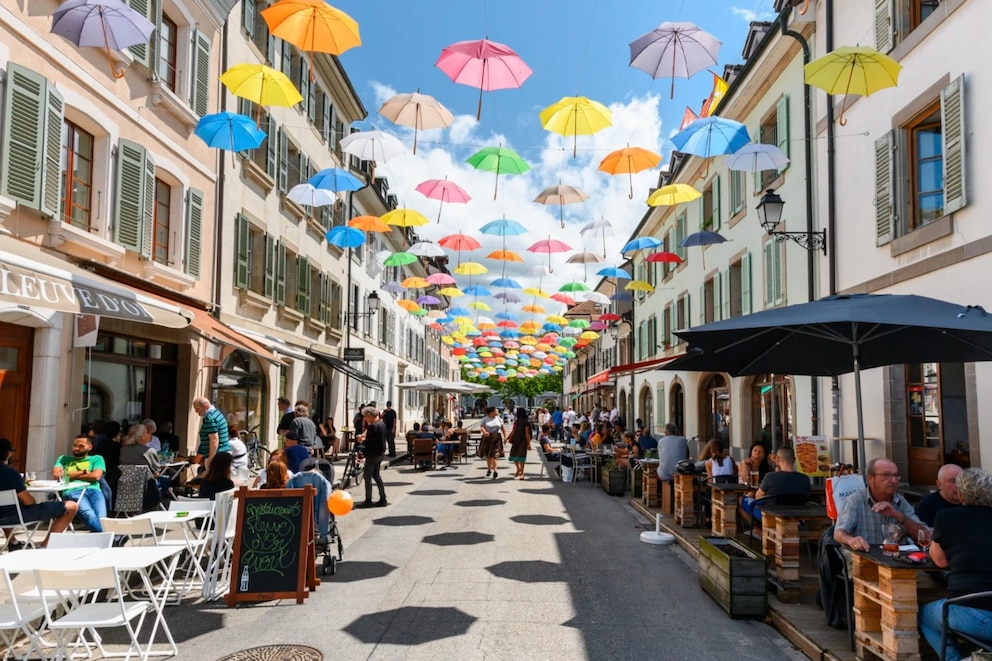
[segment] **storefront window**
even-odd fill
[[[138,422],[145,418],[152,418],[157,422],[174,421],[177,404],[175,400],[178,353],[178,347],[172,344],[156,343],[145,340],[101,333],[93,350],[91,361],[82,383],[83,421],[87,423],[98,419],[107,421],[114,420],[123,424]]]
[[[731,423],[731,406],[729,385],[726,379],[721,375],[713,375],[706,381],[704,393],[706,399],[704,428],[705,436],[699,438],[704,443],[711,439],[717,439],[722,441],[725,447],[731,447],[730,427]]]
[[[246,352],[233,351],[224,361],[218,372],[217,378],[213,386],[213,400],[215,405],[227,418],[229,425],[236,427],[238,431],[256,429],[260,438],[265,438],[264,430],[260,425],[264,424],[266,418],[263,404],[265,400],[265,379],[259,360]]]
[[[793,435],[793,391],[790,376],[775,375],[775,385],[773,390],[771,374],[756,377],[752,387],[751,441],[763,441],[770,450],[776,449],[781,446]],[[773,440],[772,429],[773,391],[774,389],[775,429],[775,439]]]

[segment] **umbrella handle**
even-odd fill
[[[632,178],[632,173],[628,172],[629,178],[629,192],[628,199],[633,199]]]
[[[111,54],[111,50],[107,33],[107,28],[103,13],[103,9],[101,8],[98,10],[101,17],[101,24],[104,38],[107,57],[111,72],[115,79],[120,79],[124,77],[126,73],[126,68],[122,67],[119,72]]]
[[[494,197],[493,196],[494,202],[497,198],[498,188],[498,171],[495,176]]]
[[[481,115],[482,99],[483,89],[480,83],[480,89],[478,102],[477,109],[477,121],[481,121]]]
[[[560,213],[560,224],[562,229],[565,229],[565,223],[563,219],[563,205],[561,204],[559,205]]]
[[[415,131],[413,147],[413,155],[416,155],[417,151],[417,142],[418,132],[418,128],[415,124]]]
[[[443,200],[439,205],[439,210],[437,219],[437,223],[440,224],[441,220],[441,215],[443,208]]]

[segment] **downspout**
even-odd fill
[[[226,175],[224,151],[217,150],[218,175],[216,189],[214,226],[215,226],[213,270],[212,276],[214,283],[212,309],[213,317],[220,319],[220,304],[222,287],[220,275],[222,266],[222,255],[224,251],[220,249],[223,238],[224,198]],[[221,33],[221,70],[226,72],[228,65],[228,33],[230,21],[225,21]],[[218,106],[221,112],[224,108],[224,89],[223,85],[218,85]]]
[[[836,247],[835,152],[834,110],[832,95],[828,94],[826,108],[827,181],[828,274],[829,294],[834,296],[837,292],[836,269]],[[832,380],[832,393],[833,417],[832,434],[834,438],[840,437],[840,394],[838,377],[834,376]],[[825,48],[828,53],[834,49],[833,3],[828,1],[825,5]]]
[[[804,112],[804,157],[807,246],[813,246],[814,226],[814,193],[813,170],[812,107],[810,86],[804,83],[803,88]],[[780,14],[779,18],[782,34],[796,40],[802,48],[804,65],[809,64],[812,59],[809,44],[802,34],[787,27],[789,17],[793,8],[787,5]],[[810,377],[811,396],[810,409],[812,435],[817,435],[819,428],[818,412],[819,390],[818,377]],[[807,250],[807,271],[808,301],[813,302],[816,298],[815,275],[815,250]],[[828,250],[832,260],[833,249]],[[832,238],[832,228],[827,234]]]

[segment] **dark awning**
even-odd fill
[[[369,387],[384,390],[383,384],[379,382],[351,366],[338,357],[331,354],[327,350],[317,346],[313,346],[308,349],[308,353],[326,364],[333,369]]]

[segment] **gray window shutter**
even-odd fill
[[[187,191],[185,232],[186,230],[186,240],[184,252],[184,272],[196,278],[200,277],[202,234],[203,204],[204,200],[203,192],[189,187]]]
[[[242,28],[247,34],[250,40],[254,32],[255,14],[256,16],[255,0],[241,0],[242,4]]]
[[[721,284],[722,286],[721,298],[722,306],[722,310],[721,319],[729,319],[731,316],[731,279],[730,270],[729,268],[724,271]]]
[[[277,188],[280,193],[285,193],[288,188],[288,139],[283,128],[279,127],[277,133],[277,158],[276,165],[278,173],[277,182]]]
[[[698,215],[699,217],[697,230],[700,231],[709,229],[705,212],[705,195],[703,195],[698,198],[697,203]]]
[[[313,81],[308,81],[308,97],[306,101],[307,105],[307,115],[310,122],[314,123],[316,119],[318,105],[317,90],[317,84]],[[313,75],[311,70],[308,74],[308,78]]]
[[[330,144],[330,137],[332,133],[333,120],[331,107],[330,95],[326,93],[321,94],[322,108],[322,137],[325,143]]]
[[[751,287],[751,260],[750,253],[746,253],[741,260],[741,311],[742,315],[751,314],[752,310]]]
[[[161,45],[160,41],[162,18],[162,0],[149,0],[150,15],[147,17],[155,24],[156,28],[150,38],[148,45],[148,65],[151,81],[157,81],[160,79],[159,72],[159,64],[161,56]]]
[[[264,240],[264,263],[263,286],[263,295],[268,298],[272,299],[274,292],[275,271],[276,251],[276,240],[270,235],[265,233]]]
[[[293,49],[292,44],[286,41],[281,41],[281,72],[292,79],[292,57]]]
[[[339,138],[337,130],[336,110],[328,94],[328,102],[329,108],[325,119],[328,129],[328,145],[330,150],[335,150]]]
[[[894,33],[893,22],[894,13],[893,8],[893,0],[875,0],[875,20],[874,24],[875,40],[875,47],[879,52],[884,53],[891,51],[894,46],[894,41],[893,37]]]
[[[309,312],[309,288],[310,283],[309,262],[307,258],[303,256],[297,256],[297,292],[296,309],[306,314]]]
[[[64,120],[64,99],[52,84],[46,84],[46,101],[44,121],[45,134],[44,139],[44,163],[41,175],[41,211],[51,217],[60,219],[62,179],[62,135]]]
[[[789,99],[788,95],[783,95],[776,105],[776,134],[777,146],[788,156],[790,156],[790,136]],[[779,170],[779,173],[783,172],[790,166],[787,164]]]
[[[114,230],[114,241],[120,245],[137,252],[141,252],[144,233],[145,206],[146,202],[144,192],[146,151],[144,147],[128,140],[120,139],[118,147],[117,172],[115,192],[116,196],[116,208]]]
[[[685,211],[676,217],[675,236],[675,253],[686,262],[687,256],[687,249],[681,245],[682,241],[686,238],[685,227],[686,220]]]
[[[713,180],[712,187],[712,216],[711,231],[718,232],[721,227],[721,179],[719,175],[716,175]]]
[[[249,252],[250,236],[248,218],[239,212],[236,216],[236,252],[235,275],[235,287],[244,290],[248,289],[249,279]]]
[[[686,328],[691,328],[691,317],[690,294],[686,293],[682,301],[683,309],[683,313],[682,317],[685,323]]]
[[[301,55],[296,61],[299,63],[294,68],[297,75],[296,80],[298,88],[302,97],[301,105],[305,113],[309,116],[311,112],[311,107],[310,103],[311,95],[310,66],[306,55]]]
[[[722,301],[722,295],[723,291],[722,282],[722,274],[718,272],[713,276],[713,288],[712,286],[713,296],[712,306],[713,312],[713,320],[718,321],[722,319],[721,315],[723,310]]]
[[[158,63],[151,62],[151,49],[149,43],[143,43],[128,48],[136,60],[155,72]],[[152,22],[158,24],[157,16],[153,15],[153,0],[127,0],[127,4],[133,9]],[[155,42],[158,38],[158,32],[153,32],[151,40]]]
[[[280,242],[276,243],[276,256],[274,302],[278,305],[285,305],[286,297],[286,246]]]
[[[875,198],[874,202],[876,233],[876,245],[880,246],[892,241],[895,219],[895,208],[894,145],[895,141],[894,136],[895,130],[891,130],[875,141]]]
[[[277,171],[278,139],[279,131],[278,126],[274,118],[270,114],[267,117],[267,127],[266,148],[267,152],[266,157],[266,172],[274,181],[277,176]]]
[[[8,63],[4,104],[3,148],[0,166],[0,192],[30,208],[41,209],[43,205],[42,174],[47,168],[48,151],[44,142],[51,131],[48,125],[53,118],[46,105],[52,99],[48,92],[48,81],[41,75],[16,64]],[[61,152],[61,119],[56,147]]]
[[[774,240],[770,240],[765,243],[763,248],[764,252],[765,307],[771,307],[774,303],[774,265],[772,262],[774,258],[772,249],[775,244]]]
[[[941,112],[943,151],[944,214],[952,213],[964,207],[967,203],[967,165],[965,111],[965,92],[964,75],[960,75],[941,91]]]
[[[142,198],[144,205],[141,231],[142,239],[140,252],[144,258],[151,259],[154,237],[154,221],[155,207],[156,169],[154,160],[146,149],[144,161]]]
[[[267,35],[266,52],[266,59],[267,63],[270,67],[273,66],[276,60],[277,48],[277,38],[270,33]]]
[[[211,77],[210,72],[210,65],[211,43],[209,35],[197,30],[194,41],[193,66],[192,65],[193,74],[190,92],[190,106],[197,115],[201,117],[209,113],[209,97]]]
[[[706,288],[704,284],[703,286],[700,286],[699,293],[698,309],[699,311],[698,320],[700,325],[704,325],[706,322],[706,308],[707,304],[706,297]]]

